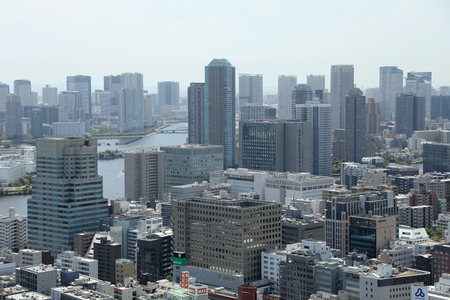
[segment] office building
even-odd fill
[[[346,161],[351,162],[361,163],[362,158],[365,156],[365,144],[366,122],[365,107],[366,109],[365,97],[360,89],[355,88],[351,90],[345,98],[345,120],[346,142]]]
[[[43,111],[39,108],[34,108],[31,112],[31,127],[30,132],[32,137],[36,138],[40,138],[43,137]]]
[[[33,103],[31,93],[31,82],[28,80],[22,79],[20,80],[15,80],[14,83],[14,94],[16,94],[20,96],[20,100],[23,106],[30,105],[37,105],[37,103]]]
[[[116,243],[104,237],[98,242],[94,242],[94,259],[98,261],[98,279],[111,282],[113,285],[116,281],[115,270],[115,265],[116,259],[122,258],[122,247],[120,243]]]
[[[423,144],[423,173],[434,172],[442,172],[440,173],[450,172],[450,144],[433,143],[429,142]]]
[[[99,227],[98,219],[107,216],[107,199],[103,198],[103,177],[98,175],[97,158],[97,139],[86,137],[72,137],[70,138],[44,138],[36,140],[36,174],[33,178],[32,196],[28,200],[28,233],[29,245],[30,249],[50,250],[53,255],[73,249],[73,234],[89,231],[97,231]],[[53,203],[59,203],[56,208]],[[58,228],[57,232],[53,228]]]
[[[318,98],[319,101],[323,101],[323,95],[325,92],[325,75],[307,75],[307,84],[310,88],[312,93],[312,98]]]
[[[22,136],[22,123],[21,119],[22,115],[21,99],[18,94],[7,94],[6,99],[6,136],[10,138]]]
[[[119,285],[124,285],[124,279],[129,278],[127,277],[135,278],[135,269],[134,262],[130,260],[126,259],[117,259],[115,262],[115,270],[116,284]]]
[[[75,119],[75,115],[74,111],[78,109],[82,108],[82,98],[83,96],[81,92],[77,91],[63,91],[59,93],[58,100],[58,104],[59,110],[58,112],[59,122],[68,122],[79,121]]]
[[[431,110],[430,114],[431,114],[430,118],[432,119],[436,119],[440,117],[444,119],[450,119],[450,95],[440,95],[436,96],[431,96]]]
[[[207,270],[217,278],[217,273],[224,277],[243,276],[244,282],[249,282],[261,279],[261,252],[267,249],[281,246],[281,204],[268,201],[252,200],[209,199],[195,198],[173,199],[174,224],[183,224],[190,227],[189,231],[179,228],[174,229],[174,250],[186,253],[186,264],[196,269]],[[215,232],[208,238],[203,238],[203,231],[206,226],[221,232]],[[189,270],[191,275],[197,278],[198,282],[209,283],[191,273],[196,270]],[[226,278],[223,278],[224,284],[229,285]]]
[[[188,89],[188,140],[189,144],[205,144],[205,83],[191,83]]]
[[[433,250],[431,251],[433,258],[433,270],[434,282],[438,282],[444,273],[449,273],[448,269],[450,257],[450,243],[446,243],[439,245],[435,245]]]
[[[387,66],[383,67],[380,67],[379,88],[380,86],[380,101],[384,103],[384,109],[382,113],[382,121],[386,121],[395,120],[396,110],[396,98],[397,94],[403,93],[403,70],[398,69],[396,66]]]
[[[160,150],[165,152],[165,176],[166,190],[169,190],[171,186],[190,184],[196,182],[208,181],[210,172],[214,171],[223,170],[223,146],[213,145],[199,145],[189,144],[191,145],[169,146],[160,147]]]
[[[98,278],[98,260],[77,256],[74,251],[66,251],[58,254],[57,258],[61,265],[61,270],[64,271],[72,270],[77,271],[81,275],[89,276],[94,278]]]
[[[396,111],[395,134],[405,134],[407,138],[411,137],[412,133],[415,131],[425,130],[425,98],[421,97],[411,94],[398,94],[396,98]]]
[[[50,85],[46,85],[46,86],[42,88],[42,103],[50,106],[54,106],[58,105],[58,89],[55,87],[51,87]]]
[[[341,163],[340,178],[341,184],[345,186],[349,189],[352,187],[357,185],[359,180],[366,174],[367,170],[367,165],[363,164],[353,163]]]
[[[332,65],[331,68],[331,91],[332,121],[332,129],[344,129],[346,124],[346,110],[345,112],[346,104],[346,97],[349,93],[354,87],[354,69],[353,65]]]
[[[328,261],[330,258],[342,255],[341,251],[334,249],[327,249],[326,243],[312,240],[302,240],[301,249],[295,250],[286,254],[286,260],[280,262],[280,293],[281,299],[295,299],[308,300],[314,291],[314,268],[318,261]],[[291,284],[294,282],[300,282],[301,280],[302,284]],[[295,267],[296,272],[291,272],[293,271]]]
[[[235,67],[230,64],[227,59],[213,59],[209,65],[205,67],[205,144],[210,145],[222,145],[224,149],[224,168],[236,165],[236,159],[235,155],[236,147],[236,134],[235,125],[236,121],[235,104]]]
[[[111,115],[116,116],[118,115],[118,110],[119,92],[122,87],[122,76],[120,75],[110,75],[108,76],[104,76],[104,90],[110,92],[110,111]]]
[[[431,190],[431,191],[426,190],[424,185],[420,185],[420,189],[415,191],[414,192],[410,194],[410,204],[413,206],[425,205],[433,207],[432,208],[432,218],[433,222],[437,221],[439,213],[443,213],[440,209],[440,202],[438,196],[436,192]]]
[[[155,106],[157,102],[158,104],[157,98],[158,100],[158,95],[156,94],[149,94],[145,92],[144,92],[143,113],[144,123],[149,124],[147,125],[152,126],[156,125],[155,118],[154,119]]]
[[[254,104],[247,104],[245,105],[241,105],[240,108],[240,121],[253,120],[259,120],[266,119],[265,114],[265,107],[264,105]],[[276,118],[271,118],[274,119]]]
[[[425,118],[430,119],[431,115],[431,100],[432,78],[432,72],[408,72],[406,80],[405,91],[407,93],[411,93],[424,98],[424,102]]]
[[[403,205],[398,208],[399,212],[398,221],[400,225],[408,226],[412,228],[433,228],[433,207],[428,205],[406,206]]]
[[[355,216],[350,216],[349,221],[349,250],[354,252],[355,251],[359,253],[366,253],[369,259],[378,257],[380,250],[389,247],[389,242],[396,237],[397,228],[396,227],[396,216],[384,217],[375,215],[371,217]]]
[[[158,82],[158,91],[159,105],[162,106],[167,105],[174,106],[178,106],[180,101],[179,100],[179,82],[165,81],[163,82]]]
[[[374,98],[370,98],[367,100],[365,112],[366,114],[366,134],[373,134],[377,135],[380,134],[380,127],[381,119],[380,108],[377,102],[375,102]]]
[[[137,72],[133,73],[128,72],[126,73],[122,73],[121,76],[121,88],[126,89],[138,89],[143,90],[143,74]]]
[[[84,257],[89,247],[90,246],[95,234],[95,232],[84,232],[82,233],[74,234],[74,251],[76,254]]]
[[[27,217],[25,216],[15,214],[15,207],[9,208],[9,212],[8,216],[0,216],[0,249],[12,249],[16,250],[26,248],[28,240],[27,237]]]
[[[53,128],[52,132],[54,137],[65,137],[78,136],[82,136],[85,134],[86,130],[86,124],[80,120],[81,121],[75,122],[57,122],[53,123]]]
[[[137,278],[140,279],[143,275],[148,274],[149,280],[154,281],[159,280],[159,278],[171,275],[173,266],[172,258],[174,249],[173,244],[173,232],[169,230],[167,231],[159,232],[149,235],[145,238],[139,239],[137,242],[136,262]]]
[[[2,83],[0,81],[0,111],[5,111],[6,109],[6,102],[7,94],[9,94],[10,93],[9,86],[8,84]]]
[[[239,106],[243,106],[248,104],[252,104],[263,105],[263,76],[260,74],[253,75],[249,74],[239,74]]]
[[[47,295],[50,294],[52,288],[57,287],[57,269],[50,265],[33,265],[35,266],[20,267],[16,269],[16,284],[17,284],[31,291],[32,291]]]
[[[287,218],[283,217],[282,222],[282,244],[286,245],[298,243],[305,239],[313,238],[317,240],[325,240],[325,224],[324,220],[319,220],[306,218],[301,220],[294,218]]]
[[[345,129],[334,129],[333,134],[333,141],[332,143],[333,147],[332,154],[333,152],[333,157],[335,157],[339,159],[344,160],[346,159],[346,143],[345,138],[346,140],[346,134]]]
[[[307,101],[312,101],[312,94],[311,90],[309,86],[305,84],[297,84],[292,91],[291,113],[291,115],[290,119],[298,119],[296,107],[297,105],[306,104]]]
[[[238,164],[240,167],[257,170],[284,172],[311,172],[311,128],[309,122],[300,122],[296,120],[253,120],[249,121],[240,121],[240,125],[239,143],[240,147]]]
[[[291,76],[279,75],[278,78],[278,119],[290,119],[292,116],[292,92],[294,88],[297,84],[297,76]]]
[[[302,122],[306,122],[310,123],[311,133],[310,132],[311,144],[311,175],[331,176],[332,139],[331,118],[332,113],[330,104],[321,104],[317,101],[308,101],[304,104],[297,105],[296,110],[297,119]]]
[[[262,200],[264,200],[265,190],[265,182],[266,178],[270,176],[269,172],[263,171],[250,170],[242,168],[234,169],[235,168],[230,168],[225,170],[212,172],[211,171],[209,181],[211,189],[222,184],[230,184],[232,193],[237,196],[240,193],[245,193],[250,191],[255,192],[260,194]]]
[[[125,153],[124,163],[125,177],[125,196],[137,201],[142,197],[147,197],[150,201],[161,200],[165,189],[165,152],[156,150],[150,151],[145,151],[141,149],[137,149],[133,152]]]
[[[138,88],[122,88],[118,93],[119,99],[118,103],[119,129],[120,132],[135,131],[142,131],[144,127],[143,114],[143,90]]]
[[[94,115],[109,116],[111,115],[111,99],[110,92],[108,91],[99,90],[95,90],[92,95],[92,102],[93,102],[95,106],[100,107],[100,111],[94,111],[93,113]]]
[[[92,110],[91,93],[92,95],[91,88],[91,77],[83,75],[77,75],[75,76],[67,76],[67,91],[77,91],[81,93],[81,98],[82,104],[80,108],[83,108],[88,118],[92,118]]]

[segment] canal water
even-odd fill
[[[112,150],[144,146],[159,146],[178,145],[186,143],[187,133],[159,133],[142,138],[128,144],[124,144],[134,139],[129,138],[119,139],[99,139],[98,142],[98,151]],[[111,200],[124,196],[124,176],[121,172],[124,168],[124,161],[123,157],[118,159],[110,160],[99,160],[98,163],[99,175],[103,175],[103,196]],[[26,195],[24,196],[14,196],[0,197],[0,215],[7,215],[9,207],[14,206],[17,214],[26,215],[27,213],[27,198],[32,195]],[[174,123],[165,128],[166,130],[175,129],[181,127],[187,127],[187,123],[181,122],[183,123]]]

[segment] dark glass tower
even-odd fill
[[[364,157],[365,151],[365,128],[366,124],[365,115],[365,107],[366,109],[365,97],[360,89],[354,88],[347,94],[345,102],[345,111],[346,147],[346,161],[361,163],[362,157]]]

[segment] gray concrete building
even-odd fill
[[[310,88],[312,93],[313,101],[315,97],[319,99],[318,100],[322,102],[324,100],[323,96],[325,92],[325,75],[307,75],[307,84]]]
[[[208,181],[210,172],[215,171],[223,170],[223,146],[217,145],[198,145],[190,144],[188,145],[168,146],[160,147],[160,150],[165,152],[165,183],[167,192],[172,186],[191,184],[195,182]]]
[[[396,111],[395,134],[405,134],[407,138],[411,137],[411,136],[414,131],[425,130],[425,98],[417,96],[413,94],[398,94],[396,98]]]
[[[58,89],[55,87],[51,87],[50,85],[46,85],[46,86],[42,88],[42,103],[51,106],[56,106],[58,103]]]
[[[58,96],[58,114],[59,122],[76,122],[75,117],[75,110],[82,108],[82,96],[81,92],[77,91],[61,91]]]
[[[249,104],[254,104],[263,105],[263,76],[260,74],[251,75],[253,74],[239,74],[239,105],[241,106]]]
[[[240,167],[255,170],[287,172],[311,172],[311,127],[309,123],[295,120],[254,120],[250,121],[240,121],[239,145],[240,145],[238,164]]]
[[[280,75],[278,78],[278,119],[290,119],[292,116],[292,91],[297,84],[297,76],[293,76]]]
[[[345,129],[345,118],[346,114],[345,109],[345,97],[349,94],[350,90],[354,88],[354,69],[353,65],[332,65],[331,68],[331,87],[330,91],[331,95],[332,117],[332,129]]]
[[[6,95],[10,93],[9,85],[5,83],[1,83],[0,81],[0,111],[5,111],[6,109]]]
[[[6,97],[6,136],[10,138],[22,136],[22,123],[21,119],[22,115],[22,110],[20,96],[17,94],[7,94]]]
[[[125,196],[130,198],[133,200],[138,200],[142,197],[148,197],[149,201],[161,200],[165,189],[165,152],[156,150],[145,151],[142,149],[137,149],[133,152],[125,153],[124,163],[125,179]]]
[[[16,268],[16,284],[17,284],[31,291],[46,295],[50,294],[52,288],[57,287],[57,269],[51,265],[44,265],[40,264],[42,265],[38,265]]]
[[[297,105],[306,104],[308,100],[309,101],[312,101],[312,92],[309,86],[305,84],[297,84],[292,91],[291,113],[291,115],[290,119],[298,119],[296,107]]]
[[[24,79],[14,80],[14,94],[20,95],[20,99],[23,106],[30,105],[30,106],[35,105],[37,105],[37,103],[33,103],[31,93],[31,82],[28,80]]]
[[[103,196],[103,177],[98,175],[97,156],[97,139],[86,137],[71,137],[69,138],[44,138],[36,140],[36,174],[33,178],[32,196],[28,200],[28,232],[29,248],[34,249],[51,251],[53,255],[73,249],[74,239],[74,234],[89,231],[97,231],[99,227],[99,218],[106,217],[108,201]]]
[[[366,109],[365,97],[360,89],[356,88],[350,90],[345,99],[345,119],[346,145],[346,161],[351,162],[361,163],[362,159],[365,155],[365,144],[366,122],[365,107]]]
[[[310,222],[306,222],[305,220],[290,218],[282,218],[282,244],[286,245],[300,242],[305,239],[313,238],[317,240],[325,240],[325,220],[313,220]]]
[[[67,76],[67,91],[77,91],[81,93],[82,97],[82,104],[81,108],[83,108],[88,118],[92,118],[92,108],[91,93],[92,95],[91,86],[91,77],[84,75],[77,75],[75,76]]]
[[[188,89],[188,143],[193,144],[205,144],[205,92],[205,83],[191,83]]]
[[[240,121],[253,120],[260,120],[265,119],[265,106],[263,105],[248,103],[248,104],[240,106]]]
[[[382,121],[386,121],[395,120],[396,106],[396,98],[397,94],[403,93],[403,70],[398,69],[396,66],[385,66],[380,68],[379,82],[380,92],[380,101],[384,103],[384,108],[381,114],[382,116]]]
[[[179,82],[165,81],[163,82],[158,82],[158,91],[159,105],[162,106],[168,105],[172,106],[178,106],[180,101],[179,100]]]
[[[450,144],[432,143],[423,143],[423,173],[432,172],[450,172]]]

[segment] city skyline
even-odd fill
[[[12,43],[4,49],[0,81],[12,85],[14,80],[24,78],[31,80],[33,90],[40,92],[46,83],[63,90],[66,75],[83,74],[91,76],[93,90],[101,86],[103,75],[139,72],[145,75],[144,89],[154,92],[159,81],[179,81],[183,96],[190,82],[200,82],[203,77],[203,66],[213,58],[226,58],[235,65],[238,73],[263,74],[266,93],[276,93],[277,75],[297,75],[299,83],[306,83],[306,76],[312,74],[325,75],[326,88],[330,86],[329,69],[331,65],[352,64],[355,68],[355,82],[360,89],[378,86],[380,66],[397,66],[405,72],[418,71],[432,71],[434,87],[450,85],[450,75],[445,72],[449,64],[445,59],[445,51],[449,42],[442,38],[443,28],[448,28],[450,24],[444,13],[450,9],[450,3],[443,1],[398,1],[393,3],[385,1],[370,4],[357,1],[313,3],[298,3],[291,1],[268,1],[258,5],[254,2],[234,3],[209,3],[201,1],[186,3],[179,1],[158,4],[136,1],[122,5],[122,1],[88,3],[82,1],[61,6],[52,1],[41,1],[34,3],[8,2],[0,14],[1,25],[15,30],[6,31],[3,39],[13,41],[19,36],[26,38],[33,48],[21,47],[19,43]],[[300,19],[296,18],[296,11],[318,11],[322,22],[316,23],[314,13]],[[294,37],[302,31],[314,47],[304,47],[303,42]],[[194,46],[179,48],[183,44],[190,44],[190,32],[197,32],[199,36]],[[132,43],[110,43],[123,34]],[[53,37],[59,41],[54,47],[49,47],[46,41]],[[352,14],[353,18],[341,18],[337,24],[334,16]],[[79,15],[85,15],[86,22],[80,25],[76,21]],[[105,27],[110,28],[101,35],[95,34]],[[425,37],[421,43],[417,43],[417,36]],[[348,32],[348,38],[341,38],[343,32]],[[420,18],[421,22],[409,22]]]

